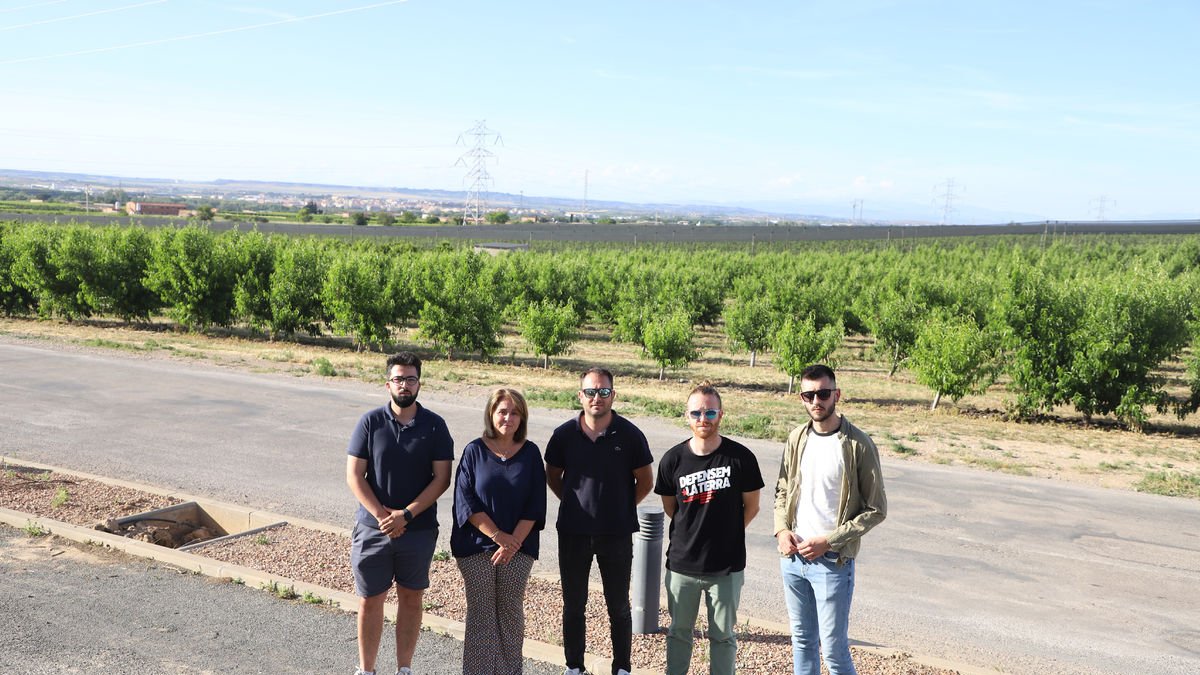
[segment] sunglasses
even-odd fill
[[[816,390],[799,392],[803,401],[811,403],[815,400],[825,401],[829,399],[835,390],[826,388]]]
[[[694,420],[699,420],[702,418],[708,421],[716,420],[720,412],[718,409],[706,409],[704,410],[691,410],[687,413],[690,418]]]
[[[592,398],[597,396],[600,398],[605,399],[611,396],[614,389],[605,387],[606,388],[586,388],[581,390],[581,393],[588,398]]]

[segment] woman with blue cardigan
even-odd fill
[[[463,675],[512,675],[522,673],[522,647],[524,636],[524,598],[526,585],[539,548],[539,532],[544,526],[546,510],[546,483],[544,467],[539,447],[526,439],[528,408],[522,395],[517,390],[502,388],[492,392],[485,410],[483,436],[470,442],[464,449],[456,473],[454,499],[454,525],[451,536],[451,549],[464,580],[467,603],[463,661]]]

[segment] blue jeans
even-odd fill
[[[666,586],[671,623],[666,640],[666,675],[686,675],[689,669],[693,648],[693,634],[702,596],[706,600],[708,620],[709,656],[710,675],[734,675],[736,656],[736,613],[744,580],[744,571],[718,576],[692,576],[666,570]]]
[[[830,675],[856,675],[849,649],[848,624],[854,585],[854,562],[852,558],[839,567],[836,553],[831,552],[811,562],[798,555],[781,558],[780,564],[792,635],[794,675],[820,675],[820,656],[824,657]]]

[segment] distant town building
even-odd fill
[[[151,215],[174,216],[186,215],[189,211],[186,204],[143,202],[129,201],[126,205],[126,212],[130,215]]]

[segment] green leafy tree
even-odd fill
[[[1192,335],[1184,319],[1190,304],[1178,284],[1141,270],[1132,270],[1117,278],[1090,281],[1079,286],[1086,303],[1077,329],[1070,338],[1073,348],[1071,367],[1064,373],[1062,387],[1071,404],[1089,420],[1095,415],[1114,414],[1118,420],[1132,428],[1139,429],[1146,423],[1146,406],[1164,407],[1167,397],[1162,379],[1154,372],[1162,363],[1179,355]]]
[[[392,226],[396,223],[396,218],[389,212],[383,212],[377,218],[380,225],[385,226]]]
[[[694,332],[689,315],[681,311],[676,311],[669,314],[657,316],[648,320],[643,327],[643,346],[648,356],[660,365],[659,380],[664,380],[666,368],[678,369],[684,367],[698,356],[698,352],[694,345]]]
[[[419,312],[418,326],[421,335],[452,358],[455,351],[475,351],[485,358],[501,346],[499,335],[502,303],[496,300],[492,278],[484,273],[484,260],[479,254],[465,253],[451,256],[448,261],[448,267]]]
[[[776,366],[789,376],[788,393],[792,393],[796,378],[810,365],[823,362],[832,364],[832,355],[844,339],[844,326],[839,322],[827,325],[821,329],[817,328],[815,312],[811,312],[803,318],[787,317],[776,329],[772,337],[772,348],[776,355],[775,360]]]
[[[910,366],[918,382],[936,392],[930,410],[935,409],[944,395],[956,402],[965,395],[982,393],[994,380],[995,369],[993,344],[973,319],[939,314],[922,324],[911,352]]]
[[[405,210],[400,213],[399,220],[401,223],[410,224],[414,223],[418,221],[418,217],[415,213],[409,210]]]
[[[527,305],[520,318],[520,331],[522,336],[534,351],[535,355],[544,355],[544,368],[549,368],[549,357],[568,353],[573,343],[578,339],[580,319],[573,306],[568,304],[558,305],[547,299]]]
[[[259,330],[267,329],[271,322],[270,281],[274,270],[275,248],[272,241],[260,232],[252,232],[236,236],[232,241],[236,273],[234,296],[236,316],[254,329]]]
[[[97,251],[96,238],[93,231],[75,227],[63,229],[34,226],[23,229],[15,239],[15,257],[12,267],[12,280],[36,297],[37,312],[43,316],[61,316],[69,321],[92,315],[95,303],[95,280]]]
[[[488,224],[505,224],[509,222],[510,216],[507,211],[494,211],[486,214],[485,219]]]
[[[357,226],[366,226],[369,222],[369,216],[364,212],[358,211],[360,212],[354,212],[351,217],[352,223]]]
[[[136,320],[146,322],[152,313],[158,310],[162,304],[157,294],[146,285],[146,278],[151,262],[153,241],[146,229],[139,227],[108,227],[100,231],[101,248],[100,253],[99,284],[105,300],[104,311],[114,314],[127,323]]]
[[[769,348],[772,329],[776,319],[771,310],[770,302],[763,296],[736,300],[725,312],[725,329],[730,344],[735,351],[748,351],[750,355],[750,367],[755,367],[757,354],[761,351]]]
[[[155,232],[155,240],[147,276],[147,285],[158,294],[166,306],[168,315],[188,330],[202,330],[211,326],[229,326],[233,319],[235,278],[233,255],[229,248],[205,229],[194,225],[177,230],[159,230]]]
[[[437,224],[441,222],[441,220],[438,216],[430,214],[424,218],[424,222],[428,224]]]
[[[0,223],[0,311],[9,316],[26,315],[36,309],[36,299],[31,290],[19,284],[14,278],[14,268],[18,254],[17,224]]]
[[[268,325],[272,337],[280,335],[289,337],[302,330],[311,335],[319,335],[320,325],[327,320],[321,294],[328,272],[327,256],[320,244],[311,239],[289,240],[277,250],[269,284],[270,321]]]
[[[859,311],[867,328],[876,341],[876,349],[887,356],[890,365],[888,377],[892,377],[901,364],[908,358],[916,341],[921,324],[930,309],[908,292],[902,292],[886,287],[882,287],[873,293],[862,296],[871,299],[864,304],[860,303]]]
[[[203,222],[208,222],[214,220],[216,211],[211,205],[200,205],[196,210],[196,217]]]
[[[389,324],[393,312],[384,289],[386,285],[386,259],[376,251],[361,252],[352,250],[343,250],[337,254],[330,265],[322,292],[323,304],[329,314],[334,330],[351,335],[359,352],[371,346],[381,349],[390,337]]]

